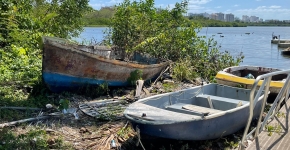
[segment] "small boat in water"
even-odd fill
[[[81,46],[60,38],[50,37],[43,37],[43,51],[42,72],[43,80],[50,90],[54,92],[60,92],[68,90],[75,90],[81,87],[84,87],[88,85],[99,85],[105,83],[109,86],[126,86],[130,84],[128,80],[133,73],[139,71],[143,80],[147,81],[156,78],[160,73],[163,70],[168,66],[169,62],[167,61],[162,61],[158,59],[136,54],[133,57],[130,61],[122,61],[117,59],[123,59],[122,53],[119,51],[110,49],[105,47]]]
[[[290,55],[290,47],[287,48],[283,50],[281,50],[281,54],[286,55]]]
[[[278,71],[282,71],[279,69],[272,68],[253,66],[232,66],[234,67],[229,67],[224,69],[224,70],[218,72],[215,78],[216,78],[217,83],[231,86],[236,87],[241,87],[249,89],[251,89],[256,77],[260,75],[268,73]],[[272,94],[277,94],[283,86],[284,85],[284,81],[282,80],[286,79],[287,75],[288,74],[278,74],[280,75],[273,76],[270,85],[270,90]],[[261,85],[261,83],[258,84]]]
[[[199,86],[175,92],[167,93],[145,98],[133,103],[126,108],[124,115],[132,124],[133,128],[141,133],[139,134],[145,134],[158,137],[181,140],[205,140],[219,138],[236,132],[246,126],[249,115],[249,103],[251,90],[242,88],[239,88],[216,84],[206,84],[208,85]],[[257,102],[254,108],[254,117],[260,116],[259,115],[264,96],[263,91],[261,95],[256,95],[257,97]]]

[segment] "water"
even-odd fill
[[[94,43],[96,43],[102,41],[104,38],[104,34],[105,36],[104,31],[108,28],[104,27],[85,27],[84,30],[76,40],[80,42],[83,42],[83,44]]]
[[[290,39],[290,27],[209,27],[207,28],[203,28],[199,34],[200,35],[205,35],[208,37],[214,37],[215,39],[221,47],[220,49],[229,51],[232,55],[236,55],[242,52],[245,57],[241,65],[251,65],[256,66],[269,67],[283,69],[290,69],[290,56],[282,55],[276,44],[271,44],[272,33],[274,32],[275,35],[280,35],[280,39]],[[104,37],[103,31],[105,31],[106,27],[86,27],[80,36],[77,40],[89,42],[101,41]],[[217,34],[221,32],[223,34]],[[251,34],[244,34],[249,33]]]

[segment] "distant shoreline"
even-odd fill
[[[108,25],[86,25],[83,27],[108,27]]]
[[[267,25],[250,25],[246,26],[236,26],[239,27],[290,27],[290,25],[286,26],[287,25],[283,26],[279,26]],[[107,25],[86,25],[83,27],[110,27]],[[228,27],[226,26],[209,26],[212,27]],[[208,26],[202,26],[205,27],[210,27]],[[233,28],[237,28],[235,27],[230,27]]]

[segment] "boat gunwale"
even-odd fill
[[[225,81],[229,81],[233,82],[238,83],[249,85],[253,85],[253,84],[255,80],[256,79],[249,79],[242,77],[237,76],[223,71],[219,71],[216,76],[215,78],[221,80]],[[271,81],[270,83],[270,87],[281,88],[283,87],[284,83],[282,80],[280,81]],[[265,80],[260,80],[258,84],[260,86],[263,84],[261,83]]]
[[[133,121],[137,123],[153,125],[173,124],[179,123],[183,123],[195,121],[199,121],[213,119],[219,117],[228,113],[232,113],[245,108],[248,107],[249,107],[250,103],[249,101],[247,104],[242,105],[242,106],[231,109],[224,111],[208,115],[208,116],[201,117],[201,116],[192,115],[193,117],[192,119],[188,119],[183,121],[164,121],[154,120],[150,121],[146,120],[142,120],[139,118],[137,118],[137,119],[130,116],[129,116],[125,109],[124,113],[123,113],[126,118]],[[193,87],[186,89],[184,89],[179,91],[166,93],[152,96],[139,100],[136,102],[134,103],[141,103],[149,99],[156,98],[162,96],[166,96],[190,90],[194,88],[203,87],[201,86],[195,86],[197,87]],[[258,98],[258,102],[264,99],[264,94]],[[156,107],[157,108],[164,111],[169,111],[164,109]],[[171,112],[179,114],[183,114],[182,113],[171,111]],[[247,90],[249,89],[238,88],[236,87],[238,89]],[[219,85],[221,84],[212,83],[211,84]],[[227,85],[223,85],[221,86],[225,86]],[[128,107],[129,108],[131,105],[128,106]],[[147,105],[150,106],[152,105]],[[152,107],[154,107],[153,105]]]
[[[282,69],[272,68],[268,67],[254,66],[246,65],[243,65],[239,66],[234,66],[228,67],[222,70],[223,71],[229,73],[227,72],[228,70],[233,71],[231,70],[236,71],[244,69],[251,68],[248,70],[251,70],[260,71],[256,68],[262,68],[272,70],[273,73],[273,69],[275,71],[282,71]]]

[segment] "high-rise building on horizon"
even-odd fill
[[[230,14],[226,14],[225,17],[225,21],[229,22],[233,22],[234,20],[234,16],[231,12]]]
[[[250,20],[249,16],[245,15],[242,16],[242,21],[247,22],[251,21]]]
[[[216,13],[217,15],[217,20],[224,21],[224,14],[220,12],[221,13]]]
[[[253,16],[252,16],[248,19],[250,19],[250,22],[259,22],[259,17]]]
[[[208,18],[210,17],[210,14],[209,14],[205,12],[206,13],[201,13],[201,14],[203,17]]]
[[[210,15],[210,19],[218,20],[218,15],[215,13],[213,13]]]

